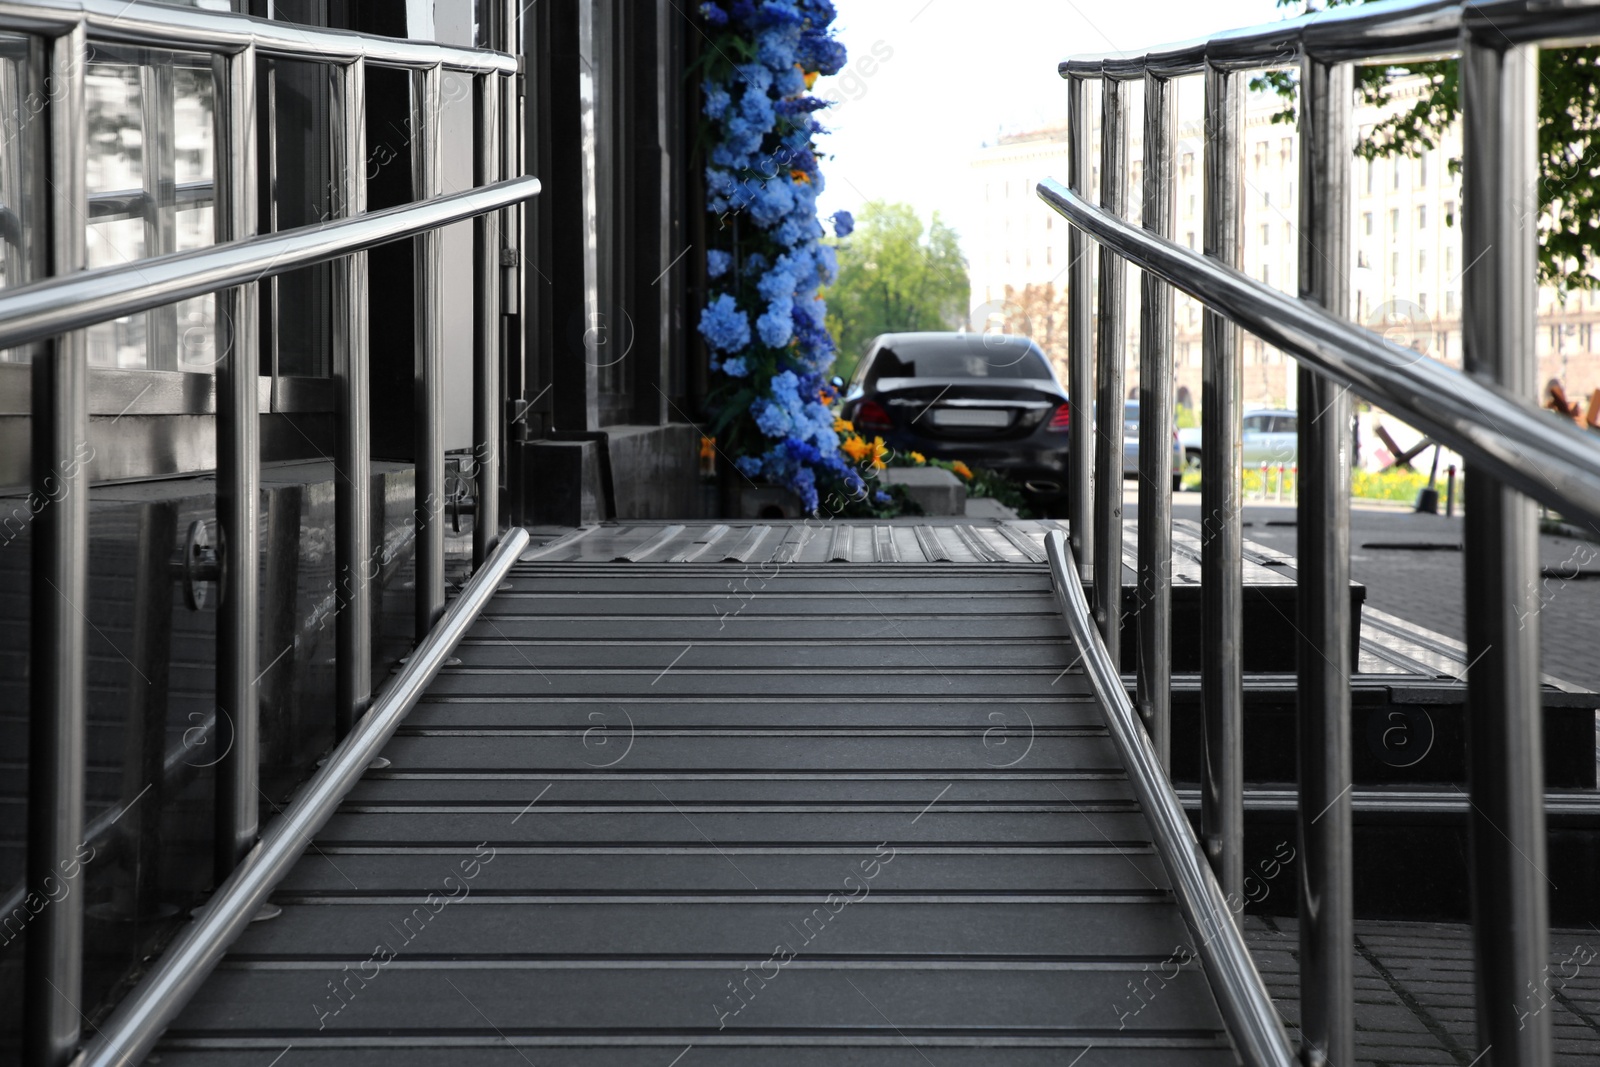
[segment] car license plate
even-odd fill
[[[1001,409],[937,408],[930,412],[930,421],[937,426],[952,427],[975,427],[996,428],[1008,426],[1011,420],[1010,412]]]

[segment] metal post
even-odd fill
[[[1143,723],[1163,768],[1170,772],[1171,579],[1172,450],[1170,436],[1174,422],[1173,371],[1174,290],[1152,272],[1142,272],[1140,363],[1140,480],[1138,486],[1138,557],[1139,587],[1137,679],[1136,699]],[[1171,80],[1147,72],[1144,78],[1143,190],[1142,223],[1145,229],[1170,240],[1173,236],[1176,190],[1172,172],[1176,129],[1176,89]]]
[[[443,418],[443,332],[442,235],[436,228],[414,238],[414,333],[416,341],[414,392],[415,496],[416,547],[415,552],[415,640],[421,641],[437,622],[445,607],[445,508]],[[417,118],[412,135],[415,196],[420,201],[442,194],[442,157],[440,149],[441,67],[434,66],[414,74],[412,80]]]
[[[1242,705],[1242,461],[1240,423],[1242,400],[1242,351],[1238,327],[1208,307],[1203,321],[1202,458],[1202,710],[1203,730],[1201,839],[1226,898],[1237,903],[1243,900]],[[1205,75],[1204,253],[1236,269],[1242,262],[1242,210],[1240,152],[1243,126],[1243,76],[1208,64]]]
[[[1298,780],[1299,784],[1301,1028],[1304,1036],[1303,1063],[1308,1067],[1355,1063],[1352,954],[1353,918],[1349,656],[1351,629],[1349,581],[1350,407],[1346,388],[1302,366],[1298,373],[1300,459],[1307,469],[1298,491]],[[1354,67],[1348,63],[1330,64],[1307,58],[1302,61],[1300,88],[1299,296],[1339,315],[1349,315],[1351,234],[1349,212]]]
[[[334,262],[334,371],[339,399],[339,423],[336,445],[336,557],[337,594],[336,735],[344,737],[369,704],[371,688],[371,625],[372,583],[370,443],[369,439],[368,294],[367,254],[361,251]],[[342,179],[339,215],[353,217],[366,211],[364,58],[345,65],[338,73],[338,106],[333,111],[338,172]]]
[[[1548,1065],[1551,1054],[1550,1014],[1529,999],[1542,996],[1549,955],[1539,656],[1539,546],[1533,502],[1482,471],[1474,471],[1473,505],[1464,517],[1468,678],[1468,759],[1472,809],[1469,824],[1478,1039],[1488,1064]],[[1514,396],[1534,400],[1537,392],[1536,317],[1537,182],[1537,49],[1533,46],[1495,47],[1502,37],[1467,33],[1460,62],[1463,117],[1463,256],[1473,267],[1464,275],[1464,370]]]
[[[475,253],[474,408],[474,464],[476,475],[476,510],[474,526],[474,568],[483,566],[499,539],[499,486],[501,377],[500,258],[504,212],[482,214],[474,220]],[[474,181],[479,187],[500,180],[500,77],[494,73],[476,77],[476,128]]]
[[[81,840],[84,832],[86,725],[86,631],[89,606],[87,466],[94,456],[88,437],[87,347],[81,331],[56,337],[37,354],[32,367],[32,507],[37,506],[31,532],[31,593],[29,774],[27,880],[30,895],[56,902],[36,912],[27,930],[24,990],[24,1063],[31,1067],[53,1067],[66,1062],[79,1042],[84,942]],[[28,130],[34,159],[47,166],[46,226],[49,274],[60,276],[86,267],[85,81],[86,33],[81,22],[72,32],[34,46],[29,57],[33,87],[46,102],[43,117]]]
[[[152,257],[176,251],[175,69],[171,63],[153,63],[140,66],[141,167],[144,196],[144,256]],[[153,370],[179,371],[181,359],[176,304],[167,304],[146,313],[146,368]]]
[[[1070,420],[1067,492],[1070,547],[1083,581],[1092,580],[1091,566],[1094,544],[1092,524],[1094,490],[1093,479],[1094,420],[1092,404],[1094,382],[1091,277],[1088,239],[1079,227],[1072,226],[1068,235],[1068,391]],[[1069,187],[1079,195],[1088,196],[1090,130],[1086,80],[1077,76],[1068,78],[1069,136]]]
[[[1094,503],[1094,607],[1096,620],[1112,662],[1121,665],[1122,509],[1126,311],[1126,262],[1105,245],[1100,246],[1097,329],[1097,397],[1095,425],[1095,484],[1098,490]],[[1101,172],[1100,207],[1118,217],[1126,215],[1129,147],[1126,86],[1120,81],[1104,76],[1102,83]]]
[[[217,881],[222,882],[254,844],[258,833],[259,720],[258,677],[259,449],[257,315],[257,287],[253,283],[217,293],[217,509],[226,553],[221,606],[217,616],[217,714],[231,724],[231,742],[217,769],[214,863]],[[257,233],[255,51],[253,47],[214,59],[215,86],[214,225],[217,244],[253,237]]]

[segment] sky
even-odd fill
[[[819,80],[814,92],[839,102],[818,117],[832,132],[820,139],[826,187],[818,203],[823,216],[841,208],[854,211],[871,198],[910,202],[925,220],[935,209],[960,232],[972,226],[970,161],[976,149],[1000,132],[1035,128],[1064,119],[1066,93],[1055,66],[1063,57],[1082,53],[1142,49],[1283,18],[1274,0],[836,0],[838,36],[850,53],[850,63],[838,76]]]

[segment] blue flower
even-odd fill
[[[796,277],[791,265],[790,255],[783,255],[759,281],[757,287],[761,296],[770,302],[775,302],[782,299],[791,299],[796,289]]]
[[[752,406],[752,412],[755,416],[758,428],[768,437],[780,438],[786,436],[792,428],[793,423],[789,414],[783,406],[768,400],[758,399]]]
[[[714,120],[722,118],[731,101],[730,95],[724,88],[714,87],[708,83],[705,89],[705,97],[703,107],[703,113],[709,118]]]
[[[726,25],[728,21],[728,14],[715,2],[705,2],[700,5],[700,13],[709,25],[720,27]]]
[[[722,363],[722,372],[731,377],[745,377],[748,373],[745,357],[732,357]]]
[[[837,256],[835,251],[831,246],[820,245],[815,248],[815,258],[818,275],[819,283],[823,285],[831,285],[837,274]]]
[[[795,5],[787,0],[767,0],[761,6],[759,12],[760,20],[769,25],[799,25],[804,21],[804,17]]]
[[[773,226],[794,209],[795,203],[794,189],[791,181],[787,175],[760,183],[755,196],[750,205],[751,218],[762,228]]]
[[[732,258],[730,254],[721,250],[714,249],[707,252],[707,272],[709,277],[714,278],[721,277],[731,266]]]
[[[734,461],[735,466],[749,478],[755,478],[761,473],[762,461],[759,457],[749,456],[739,456]]]
[[[855,224],[852,214],[848,211],[841,210],[834,213],[833,217],[835,236],[842,239],[848,236],[853,232]]]
[[[834,75],[845,65],[847,54],[845,46],[814,27],[802,33],[798,48],[798,60],[808,69],[814,69],[825,75]]]
[[[833,22],[836,16],[836,12],[831,0],[802,0],[800,7],[802,14],[813,27],[825,27]]]
[[[794,90],[783,89],[783,72],[794,68],[799,31],[786,26],[775,26],[758,33],[756,40],[756,58],[776,74],[780,95],[790,95]]]
[[[795,60],[795,53],[792,43],[786,42],[785,51],[778,61],[772,64],[777,71],[774,84],[778,95],[782,97],[793,97],[805,92],[805,77]],[[777,106],[780,114],[784,113],[783,104],[787,101],[781,101]]]
[[[750,344],[751,336],[748,316],[738,308],[732,296],[722,293],[703,310],[699,324],[699,331],[712,348],[726,352],[740,351]]]
[[[793,299],[785,297],[771,303],[767,311],[757,319],[757,332],[764,344],[774,348],[780,348],[788,344],[793,336]]]
[[[763,93],[771,86],[773,78],[772,72],[766,67],[758,63],[745,63],[735,68],[738,74],[750,89]]]

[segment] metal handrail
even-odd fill
[[[1167,44],[1141,52],[1091,53],[1071,56],[1057,64],[1061,77],[1136,79],[1148,72],[1166,77],[1200,74],[1210,67],[1229,70],[1257,69],[1292,65],[1304,54],[1326,61],[1349,59],[1417,60],[1457,51],[1464,6],[1459,0],[1389,0],[1379,3],[1326,9],[1289,19],[1231,31],[1206,39]],[[1525,0],[1510,0],[1494,6],[1521,13],[1533,6]],[[1500,17],[1510,19],[1510,11]]]
[[[1173,895],[1195,940],[1214,995],[1236,1049],[1246,1067],[1286,1067],[1297,1062],[1292,1047],[1216,877],[1208,863],[1181,804],[1127,694],[1119,672],[1094,625],[1070,547],[1061,531],[1052,531],[1045,537],[1052,583],[1090,683],[1106,713],[1107,726],[1128,771],[1129,780],[1150,827],[1156,850],[1171,882]]]
[[[117,1007],[72,1062],[73,1067],[124,1067],[141,1061],[264,904],[274,887],[286,876],[313,839],[375,759],[491,599],[529,541],[529,534],[519,527],[508,533],[396,675],[376,695],[371,706],[283,812],[266,826],[261,839],[140,982]]]
[[[39,340],[178,301],[259,280],[348,255],[521,203],[540,192],[540,180],[529,175],[432,199],[277,232],[223,245],[215,245],[57,277],[6,291],[0,297],[0,349]]]
[[[217,622],[216,705],[233,711],[234,742],[216,765],[213,856],[216,881],[231,885],[239,866],[258,864],[259,668],[258,565],[261,441],[257,281],[312,263],[331,262],[335,494],[335,737],[345,738],[372,705],[372,512],[368,249],[414,236],[415,360],[427,370],[414,378],[418,637],[434,635],[444,612],[442,502],[430,489],[442,483],[443,288],[438,267],[439,227],[474,217],[473,445],[482,495],[500,487],[499,364],[504,355],[499,291],[519,299],[518,206],[540,190],[537,180],[522,176],[520,60],[510,54],[312,27],[134,0],[0,0],[0,28],[33,36],[21,76],[40,117],[19,129],[22,151],[44,161],[32,180],[43,203],[37,282],[0,297],[0,334],[43,342],[31,363],[34,594],[31,601],[28,886],[43,886],[83,841],[87,712],[88,488],[93,454],[85,326],[197,296],[216,293],[216,505],[222,541],[231,547]],[[85,272],[90,197],[86,185],[87,70],[91,40],[208,53],[215,86],[212,247]],[[336,180],[329,221],[299,229],[258,235],[257,87],[264,55],[321,64],[332,81],[326,147]],[[416,141],[436,143],[447,79],[474,94],[473,189],[445,197],[438,181],[417,181],[415,203],[367,212],[367,64],[408,69],[418,104]],[[25,964],[23,1059],[32,1067],[60,1067],[78,1051],[82,1031],[83,893],[74,893],[33,921]],[[521,40],[517,0],[498,0],[486,12],[488,34],[501,48]],[[484,567],[500,536],[493,505],[480,508],[473,564]],[[134,1020],[134,1042],[96,1055],[116,1059],[152,1035],[150,1016]],[[437,177],[438,153],[417,146],[412,166]],[[186,943],[186,961],[220,948]],[[170,987],[151,1010],[166,1011]]]
[[[1236,899],[1244,885],[1243,509],[1239,454],[1244,365],[1241,328],[1297,358],[1301,487],[1297,504],[1297,823],[1302,1057],[1310,1065],[1356,1060],[1352,942],[1354,915],[1350,676],[1344,668],[1355,631],[1349,593],[1352,390],[1396,413],[1469,457],[1475,489],[1464,519],[1470,860],[1478,1047],[1500,1064],[1548,1064],[1553,1040],[1548,1016],[1518,1010],[1546,969],[1549,927],[1539,653],[1538,538],[1534,499],[1600,524],[1600,443],[1532,406],[1538,385],[1535,218],[1540,215],[1538,47],[1600,41],[1600,0],[1397,0],[1330,10],[1151,51],[1074,57],[1057,66],[1068,85],[1068,185],[1045,181],[1038,193],[1069,221],[1068,371],[1075,399],[1092,392],[1091,310],[1100,317],[1099,378],[1119,381],[1127,340],[1116,325],[1126,314],[1121,286],[1101,284],[1098,309],[1091,309],[1084,245],[1099,240],[1102,276],[1144,267],[1139,357],[1143,431],[1160,431],[1173,389],[1171,292],[1180,287],[1206,305],[1202,336],[1201,766],[1199,836],[1223,892]],[[1462,128],[1463,374],[1350,324],[1355,64],[1405,62],[1458,56]],[[1243,276],[1245,90],[1251,68],[1298,66],[1298,300]],[[1172,624],[1169,554],[1172,495],[1158,438],[1140,454],[1137,704],[1157,753],[1164,752],[1171,714],[1165,682]],[[1095,571],[1095,618],[1113,649],[1120,596],[1120,480],[1091,477],[1095,457],[1115,462],[1122,410],[1117,403],[1068,451],[1072,551]],[[1171,225],[1177,121],[1172,79],[1202,73],[1205,97],[1203,256],[1176,245]],[[1145,106],[1142,225],[1121,219],[1126,171],[1107,162],[1125,151],[1130,82],[1142,80]],[[1089,205],[1089,81],[1102,79],[1099,208]]]
[[[172,202],[165,204],[159,203],[157,195],[143,189],[127,189],[98,192],[89,194],[89,218],[91,222],[107,222],[142,216],[152,208],[170,208],[184,209],[212,203],[215,197],[214,182],[208,178],[198,181],[175,183]]]
[[[1376,333],[1320,307],[1284,293],[1218,261],[1104,212],[1051,178],[1037,184],[1038,194],[1062,215],[1130,261],[1160,277],[1268,343],[1301,360],[1473,460],[1528,495],[1561,511],[1600,524],[1600,440],[1485,382],[1388,341]]]
[[[232,13],[125,0],[0,0],[0,25],[16,31],[60,36],[82,25],[93,39],[153,47],[237,53],[253,47],[258,55],[343,64],[364,60],[378,65],[420,70],[442,65],[446,69],[477,74],[517,74],[518,59],[506,53],[275,21]]]

